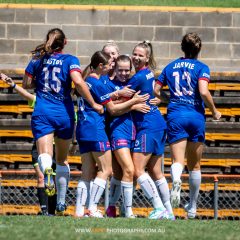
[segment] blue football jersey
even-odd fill
[[[200,95],[198,85],[199,80],[203,80],[210,81],[210,71],[208,66],[201,62],[196,59],[191,59],[179,58],[167,65],[163,70],[159,77],[158,76],[157,84],[163,85],[168,85],[170,93],[170,101],[168,107],[168,113],[167,118],[169,119],[179,117],[192,117],[196,115],[200,117],[204,117],[204,103]]]
[[[149,102],[149,100],[155,98],[153,91],[155,80],[153,72],[149,69],[145,68],[140,70],[129,80],[128,85],[130,85],[130,88],[134,89],[137,93],[139,90],[141,95],[148,93],[150,96],[148,100],[147,103],[150,107],[151,108],[149,112],[147,113],[143,113],[135,111],[133,111],[133,118],[134,122],[137,132],[141,131],[146,132],[155,132],[161,130],[166,129],[166,123],[157,106],[151,105]]]
[[[135,128],[132,117],[131,112],[130,112],[123,114],[124,115],[113,117],[115,116],[110,116],[110,124],[109,133],[112,139],[113,138],[117,139],[134,140],[135,138],[135,132],[136,134]],[[122,89],[125,86],[129,84],[126,82],[121,82],[117,80],[112,80],[107,83],[107,87],[110,92],[114,92],[114,91]]]
[[[78,120],[76,132],[76,137],[78,141],[108,141],[108,137],[105,131],[105,114],[100,114],[93,109],[86,100],[79,96],[78,101]],[[96,103],[104,105],[111,100],[109,93],[102,81],[91,76],[86,77],[86,82],[89,88],[91,94]]]
[[[57,53],[50,55],[46,55],[41,59],[36,60],[32,59],[25,70],[25,74],[33,78],[36,82],[36,104],[34,109],[33,116],[48,114],[55,116],[61,116],[68,115],[72,118],[74,115],[73,103],[70,95],[71,89],[71,85],[72,81],[70,75],[72,71],[80,71],[80,64],[79,59],[71,55],[59,53]]]

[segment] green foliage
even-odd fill
[[[208,221],[192,220],[184,220],[170,221],[141,219],[128,219],[120,218],[112,219],[108,218],[104,219],[95,219],[91,218],[75,219],[71,217],[55,217],[33,216],[0,216],[0,239],[8,240],[12,239],[17,240],[41,240],[45,239],[50,240],[69,240],[92,239],[96,240],[111,239],[117,240],[124,239],[133,240],[131,239],[144,240],[148,239],[151,240],[172,240],[176,239],[180,240],[207,239],[205,240],[225,239],[232,240],[239,239],[240,226],[238,221],[216,221],[212,220]]]
[[[240,7],[240,1],[238,0],[227,0],[229,1],[223,0],[193,0],[195,1],[189,0],[130,0],[132,1],[126,0],[9,0],[0,0],[0,3],[18,3],[39,4],[62,4],[95,5],[136,5],[157,6],[190,6],[211,7],[230,7],[235,8]]]

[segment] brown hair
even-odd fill
[[[109,55],[102,51],[98,51],[96,52],[92,55],[90,64],[85,68],[82,75],[84,80],[85,78],[86,80],[86,77],[90,74],[91,70],[95,70],[99,65],[101,62],[104,65],[106,65],[111,57]]]
[[[115,68],[118,66],[118,62],[122,61],[125,62],[130,62],[130,72],[132,68],[132,63],[131,58],[127,55],[121,55],[117,57],[119,58],[116,59],[116,63]]]
[[[37,59],[41,58],[46,54],[52,54],[53,52],[57,52],[62,50],[64,48],[65,42],[66,37],[62,30],[58,28],[54,28],[54,29],[49,30],[46,37],[46,42],[37,46],[33,51],[31,51],[33,58]]]
[[[197,57],[201,49],[202,45],[201,40],[197,33],[187,33],[187,34],[183,36],[181,44],[181,48],[184,53],[185,53],[185,57],[193,59]]]
[[[147,53],[147,55],[149,58],[148,66],[152,69],[150,70],[155,70],[156,68],[156,62],[154,58],[153,52],[153,48],[151,43],[149,42],[151,41],[145,40],[144,41],[136,45],[133,50],[134,51],[136,47],[140,47],[144,49],[146,49]]]

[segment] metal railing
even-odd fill
[[[240,175],[220,175],[202,174],[202,182],[199,195],[197,216],[201,219],[240,219]],[[25,171],[20,170],[16,171],[8,170],[0,171],[0,214],[37,214],[40,210],[38,206],[38,201],[36,191],[36,187],[37,183],[35,174],[33,170]],[[150,203],[143,193],[139,186],[137,186],[133,196],[133,205],[134,211],[138,216],[146,217],[152,209],[152,207]],[[66,201],[68,206],[68,210],[66,213],[71,215],[74,213],[74,209],[76,198],[76,191],[77,183],[80,177],[81,173],[80,171],[72,171]],[[174,210],[175,215],[180,218],[184,218],[185,214],[183,207],[189,200],[189,194],[188,175],[183,173],[182,180],[181,203],[179,208]],[[108,188],[100,201],[100,205],[102,209],[107,207],[108,201]],[[166,173],[166,177],[169,183],[169,187],[171,188],[171,183],[170,175]],[[121,203],[121,198],[117,204],[117,205],[119,207]]]

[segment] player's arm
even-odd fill
[[[103,107],[102,105],[96,103],[93,98],[89,90],[87,85],[83,79],[80,73],[81,72],[76,71],[72,71],[70,74],[71,78],[75,85],[76,89],[81,96],[90,104],[92,108],[96,110],[98,113],[102,114],[104,112]]]
[[[105,105],[110,114],[114,116],[119,116],[132,110],[133,106],[134,105],[140,103],[144,103],[148,100],[149,96],[148,94],[140,95],[138,94],[141,92],[137,92],[132,99],[129,100],[125,102],[117,104],[115,104],[111,101],[107,102]]]
[[[221,116],[221,113],[217,110],[213,101],[213,99],[209,91],[208,86],[208,81],[199,79],[199,91],[202,98],[204,102],[211,112],[214,120],[219,120]]]
[[[16,84],[13,80],[13,79],[2,73],[0,75],[1,80],[2,80],[11,87],[15,89],[22,97],[29,101],[33,101],[35,100],[35,96],[20,86]]]
[[[22,85],[24,89],[32,89],[36,87],[35,85],[35,81],[33,77],[25,74],[23,77],[23,80]]]

